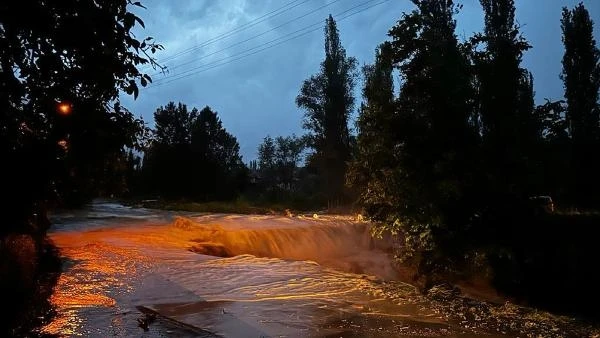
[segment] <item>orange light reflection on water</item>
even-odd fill
[[[83,320],[78,314],[78,310],[73,309],[62,311],[47,325],[42,329],[42,333],[45,334],[55,336],[69,336],[80,335],[80,330]]]
[[[52,335],[65,336],[82,335],[84,318],[81,314],[82,310],[88,308],[111,308],[117,306],[117,301],[109,295],[116,290],[130,291],[131,287],[124,276],[135,276],[138,271],[144,268],[146,260],[135,251],[103,244],[94,232],[82,233],[60,233],[50,235],[61,248],[61,255],[64,261],[64,271],[60,277],[50,300],[57,310],[57,316],[47,325],[42,329],[42,333]]]

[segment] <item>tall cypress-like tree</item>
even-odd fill
[[[569,131],[574,143],[579,144],[598,141],[600,130],[600,120],[598,106],[600,83],[600,52],[593,37],[593,22],[583,4],[579,3],[573,10],[563,9],[561,24],[563,35],[563,40],[565,51],[562,62],[563,66],[562,74],[565,90],[565,96],[568,106],[566,114]]]
[[[487,166],[486,170],[490,173],[492,191],[511,194],[521,194],[525,184],[527,156],[531,154],[533,145],[532,136],[535,124],[534,115],[532,75],[520,66],[523,54],[530,46],[520,33],[519,28],[515,23],[515,9],[514,0],[480,0],[485,16],[485,28],[483,34],[478,34],[473,40],[478,44],[484,44],[484,50],[475,52],[474,56],[478,86],[478,106],[485,149]]]
[[[346,56],[346,52],[341,43],[336,23],[330,14],[326,22],[325,31],[325,59],[321,64],[321,69],[319,73],[304,81],[296,101],[297,105],[305,110],[304,128],[309,132],[308,138],[309,144],[315,152],[309,161],[316,166],[325,189],[324,193],[329,202],[335,202],[343,198],[344,179],[347,166],[346,162],[350,159],[350,135],[348,123],[349,116],[354,108],[353,90],[356,76],[356,59]]]
[[[520,67],[523,53],[530,48],[526,40],[520,35],[519,28],[515,23],[515,11],[514,0],[480,0],[485,16],[485,26],[484,33],[475,38],[477,42],[482,42],[486,48],[476,56],[476,64],[479,78],[480,90],[479,102],[484,134],[490,142],[514,143],[518,141],[518,131],[515,124],[519,119],[518,115],[520,102],[519,91],[523,88],[522,83],[529,80],[529,73]]]
[[[599,198],[592,198],[596,201],[590,201],[589,197],[597,195],[596,191],[600,186],[600,180],[596,178],[600,165],[600,159],[598,153],[600,149],[600,109],[598,104],[600,85],[600,52],[593,37],[593,22],[583,4],[581,3],[572,10],[563,7],[562,24],[563,40],[565,48],[562,64],[563,64],[562,78],[564,82],[565,96],[567,103],[566,119],[569,132],[572,139],[572,154],[571,193],[573,201],[580,205],[593,203],[597,204]]]

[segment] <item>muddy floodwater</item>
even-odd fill
[[[373,240],[369,233],[369,224],[347,216],[264,216],[178,213],[131,208],[109,202],[95,202],[83,210],[53,215],[54,227],[50,235],[64,260],[63,271],[51,301],[58,313],[42,332],[61,336],[110,337],[374,337],[421,336],[428,337],[451,336],[471,337],[480,336],[598,336],[600,330],[571,318],[558,316],[506,303],[487,303],[466,298],[448,289],[435,289],[425,297],[415,287],[397,280],[398,272],[393,262],[391,240]]]

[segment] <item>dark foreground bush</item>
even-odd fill
[[[49,300],[60,273],[60,260],[54,245],[45,239],[37,239],[33,236],[26,234],[10,234],[0,237],[0,292],[7,301],[0,322],[0,336],[4,337],[33,336],[42,326],[50,321],[53,315],[53,310]]]
[[[600,258],[600,215],[589,214],[583,215],[539,214],[526,217],[516,224],[506,226],[514,229],[510,232],[512,239],[503,254],[498,253],[489,257],[494,274],[494,283],[499,290],[535,305],[559,312],[584,315],[589,317],[600,318],[600,289],[600,274],[598,270]]]

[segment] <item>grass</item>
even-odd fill
[[[244,214],[257,214],[261,215],[276,214],[283,214],[286,210],[290,209],[283,205],[276,204],[262,205],[258,205],[252,204],[244,200],[240,200],[224,202],[217,201],[209,202],[176,201],[156,200],[147,200],[132,204],[146,208],[176,211],[185,211],[203,213],[221,213]]]
[[[183,211],[203,213],[221,213],[244,214],[257,214],[261,215],[278,214],[286,214],[288,211],[294,214],[303,213],[325,212],[331,214],[350,214],[360,212],[356,207],[347,205],[339,206],[329,209],[316,207],[316,204],[308,201],[292,201],[288,203],[282,202],[277,202],[273,203],[261,201],[262,202],[251,202],[244,198],[240,198],[232,201],[220,201],[198,202],[187,200],[164,200],[160,199],[154,200],[143,200],[125,201],[124,203],[128,205],[153,209],[176,211]]]

